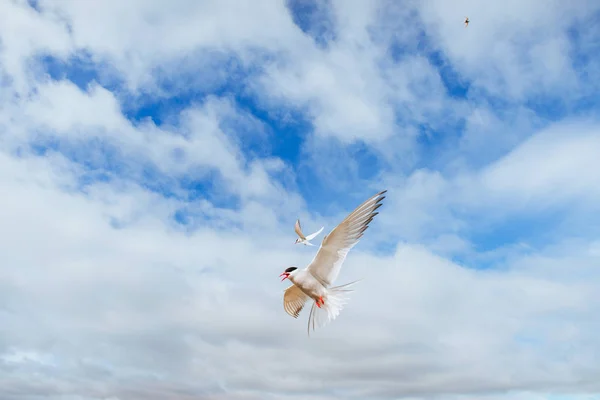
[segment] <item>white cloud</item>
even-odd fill
[[[221,380],[232,398],[246,398],[237,392],[246,389],[305,393],[307,386],[318,392],[332,386],[348,393],[364,392],[367,396],[415,393],[425,398],[434,393],[517,389],[533,380],[551,386],[577,387],[581,374],[572,374],[573,368],[597,370],[590,358],[593,330],[586,329],[600,300],[589,279],[598,279],[592,259],[582,255],[575,264],[570,256],[577,248],[560,249],[561,263],[570,265],[570,275],[587,270],[591,275],[567,281],[546,276],[545,269],[556,263],[554,257],[520,261],[513,273],[469,271],[415,246],[400,246],[393,257],[381,258],[354,251],[342,280],[367,277],[353,296],[352,304],[337,321],[310,341],[306,339],[304,321],[287,318],[280,311],[281,291],[275,279],[281,268],[294,259],[309,258],[284,240],[274,238],[281,230],[259,238],[202,229],[187,237],[164,224],[172,205],[147,192],[133,188],[111,195],[114,204],[134,200],[141,217],[122,229],[110,227],[108,205],[93,194],[66,193],[51,185],[53,177],[45,179],[46,189],[26,178],[17,180],[10,171],[47,171],[48,164],[31,165],[31,160],[8,160],[3,156],[4,192],[12,195],[1,200],[5,227],[1,241],[4,260],[3,325],[9,327],[3,339],[9,346],[4,368],[14,364],[14,352],[47,352],[60,361],[60,371],[78,379],[66,384],[58,374],[36,382],[42,390],[102,396],[123,396],[166,395],[180,386],[199,394]],[[22,362],[19,372],[7,368],[3,379],[13,382],[30,380],[37,361]],[[87,393],[92,377],[90,368],[98,368],[111,378]],[[544,337],[545,347],[513,342],[516,334]],[[569,349],[570,364],[564,364],[560,354]],[[161,384],[150,378],[158,373]],[[541,352],[545,348],[555,348],[555,352]],[[192,379],[199,374],[210,379]],[[253,364],[251,375],[245,366]],[[53,336],[52,345],[43,344]],[[10,202],[18,198],[20,207]]]
[[[157,77],[177,82],[173,75],[177,74],[185,78],[188,84],[211,88],[204,81],[222,81],[226,79],[213,64],[204,60],[229,54],[247,65],[266,56],[263,79],[249,85],[252,90],[260,94],[269,104],[283,100],[290,105],[310,109],[317,134],[336,137],[345,142],[359,140],[376,141],[390,137],[396,124],[396,113],[420,123],[432,115],[447,110],[443,104],[444,95],[437,74],[422,57],[410,57],[397,63],[393,61],[385,43],[371,37],[380,20],[388,21],[388,16],[376,5],[359,2],[332,5],[334,41],[322,49],[296,26],[283,3],[272,4],[267,2],[253,3],[251,7],[235,5],[237,13],[228,12],[233,5],[223,2],[214,5],[182,1],[175,3],[166,13],[157,2],[131,2],[126,5],[116,2],[105,3],[100,7],[85,7],[79,2],[61,2],[41,1],[40,5],[46,20],[55,21],[56,37],[67,45],[73,43],[70,54],[77,50],[89,53],[92,61],[106,61],[123,75],[133,91],[155,96],[164,94],[164,90],[156,86]],[[379,38],[400,26],[384,26],[376,33]],[[198,55],[199,62],[188,62],[189,54]],[[67,22],[72,36],[66,38]],[[278,56],[277,61],[269,62],[274,56]],[[27,55],[12,55],[18,59]]]
[[[266,46],[269,51],[278,50],[282,44],[286,46],[299,39],[298,31],[292,23],[283,2],[272,3],[263,1],[244,4],[229,1],[215,3],[181,0],[173,3],[166,10],[161,2],[136,1],[125,3],[113,1],[89,7],[77,1],[40,1],[40,7],[51,15],[60,15],[68,20],[73,33],[73,40],[76,46],[92,53],[93,58],[110,61],[126,77],[132,89],[139,89],[143,85],[152,84],[152,75],[154,68],[175,67],[172,61],[179,61],[200,50],[241,51],[243,56],[251,57],[249,49]]]
[[[519,100],[564,89],[572,96],[581,83],[564,51],[570,47],[564,29],[594,4],[579,2],[571,11],[559,4],[508,2],[508,8],[441,3],[335,2],[328,6],[330,41],[322,46],[295,26],[284,3],[108,2],[40,1],[41,13],[21,1],[0,5],[0,70],[9,78],[0,97],[0,247],[0,384],[12,399],[173,398],[240,399],[271,398],[547,399],[546,392],[598,392],[597,334],[600,278],[597,230],[592,226],[571,237],[569,228],[556,229],[551,242],[501,245],[482,252],[467,234],[491,221],[531,216],[555,207],[580,224],[596,221],[600,143],[596,121],[576,119],[540,128],[540,117]],[[359,246],[350,254],[339,282],[364,278],[341,317],[308,340],[305,316],[296,321],[283,313],[278,275],[286,266],[308,264],[315,252],[293,245],[292,222],[299,216],[305,226],[332,228],[358,198],[388,187],[386,203]],[[275,116],[282,114],[281,103],[307,109],[316,134],[303,133],[298,165],[271,154],[267,144],[275,134],[231,96],[212,94],[168,116],[166,123],[132,122],[122,112],[130,96],[135,103],[181,91],[196,66],[202,67],[187,89],[208,91],[229,77],[214,67],[230,56],[256,70],[239,86]],[[56,81],[41,74],[35,57],[45,53],[64,59],[84,51],[127,83],[114,91],[93,81],[84,91],[68,80]],[[517,105],[496,111],[492,102],[471,106],[479,94],[462,101],[450,98],[439,70],[425,55],[430,49],[441,48],[451,66],[474,85]],[[417,143],[419,126],[424,124],[438,137],[461,118],[468,118],[455,147],[441,151],[441,167],[422,165]],[[314,160],[332,195],[345,192],[334,204],[306,206],[297,184],[299,164]],[[371,180],[360,179],[366,165],[352,158],[354,142],[363,141],[379,163]],[[502,268],[471,269],[449,259],[458,255],[469,265],[492,260]],[[181,179],[203,182],[212,182],[194,199]],[[174,222],[174,214],[183,210],[190,221],[185,227]],[[176,83],[171,89],[159,88],[166,75]],[[468,6],[472,25],[465,29],[461,23]],[[396,55],[389,47],[393,42],[408,53]],[[54,146],[43,154],[30,146]],[[421,28],[429,37],[420,50]],[[387,254],[374,250],[383,243],[389,246]],[[248,152],[249,141],[260,150]]]
[[[397,235],[408,240],[425,240],[435,247],[439,245],[437,235],[452,235],[472,230],[474,226],[499,223],[511,217],[520,216],[551,215],[558,212],[568,216],[574,225],[562,227],[570,231],[588,234],[589,230],[585,225],[595,224],[600,194],[596,183],[600,180],[597,154],[600,150],[598,124],[590,120],[573,120],[551,125],[531,136],[515,147],[506,155],[476,171],[460,167],[457,172],[443,174],[437,171],[425,170],[415,170],[408,177],[399,179],[391,175],[385,178],[394,189],[390,204],[394,211],[394,219],[381,222],[390,227],[394,226]],[[566,232],[561,230],[559,236]]]
[[[247,161],[242,153],[235,137],[228,136],[222,129],[221,120],[235,121],[237,127],[249,129],[252,135],[261,135],[260,126],[251,116],[245,114],[226,99],[210,98],[200,105],[187,109],[181,116],[178,126],[163,128],[156,127],[152,122],[144,123],[135,126],[122,115],[118,101],[111,92],[97,85],[92,85],[86,93],[68,81],[51,81],[36,87],[36,94],[11,105],[10,112],[20,116],[18,123],[11,126],[6,139],[14,147],[22,145],[25,138],[28,143],[49,140],[58,140],[61,146],[68,150],[85,152],[79,158],[96,157],[113,158],[96,153],[91,149],[100,142],[114,146],[118,162],[138,178],[143,168],[150,164],[169,176],[179,177],[188,173],[201,174],[213,169],[221,173],[229,192],[249,199],[255,197],[268,198],[281,189],[271,181],[270,174],[281,169],[276,159],[256,160],[244,166]],[[97,160],[101,167],[109,160]],[[7,112],[5,120],[11,119]],[[31,137],[26,138],[24,132]]]
[[[597,124],[581,122],[560,124],[535,135],[502,159],[486,168],[482,173],[483,188],[493,197],[497,197],[504,202],[510,196],[509,201],[538,208],[557,203],[586,201],[596,202],[600,195],[599,188],[596,184],[600,179],[600,162],[597,156],[600,149],[600,130]]]
[[[0,34],[2,38],[1,71],[12,79],[14,87],[23,91],[27,86],[28,71],[26,70],[28,58],[34,55],[50,53],[57,57],[66,57],[72,49],[68,34],[63,24],[53,16],[43,16],[39,14],[32,8],[28,6],[25,0],[5,2],[0,6]]]
[[[419,2],[420,14],[427,29],[461,75],[470,80],[478,87],[495,94],[517,100],[541,94],[554,94],[576,96],[579,89],[577,80],[570,60],[568,34],[567,30],[572,26],[576,26],[584,17],[598,7],[596,3],[584,1],[572,7],[557,1],[548,2],[538,1],[524,2],[513,0],[488,6],[471,0],[463,0],[452,4],[442,1]],[[470,20],[469,28],[465,28],[462,22],[467,15]]]

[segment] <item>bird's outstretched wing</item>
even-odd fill
[[[302,232],[300,222],[298,218],[295,224],[294,229],[297,235],[302,239],[306,240],[306,239]]]
[[[371,197],[359,206],[328,234],[324,238],[318,251],[307,270],[327,288],[334,282],[338,275],[342,265],[350,249],[355,246],[363,235],[369,224],[378,213],[376,210],[382,205],[381,202],[385,197],[386,189]]]
[[[292,285],[285,290],[283,299],[284,307],[285,311],[292,317],[297,318],[299,315],[309,297],[303,292],[295,285]]]
[[[306,236],[306,240],[311,240],[321,233],[323,231],[324,227],[323,227],[319,230],[311,234]]]

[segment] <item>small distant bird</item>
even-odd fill
[[[322,326],[326,323],[335,319],[348,299],[345,293],[353,290],[347,288],[358,281],[338,286],[330,287],[339,274],[343,263],[348,253],[359,241],[372,220],[378,214],[377,210],[382,204],[386,190],[371,197],[359,206],[328,234],[324,238],[318,251],[311,263],[305,269],[300,270],[296,267],[288,267],[279,277],[283,277],[281,281],[289,279],[293,284],[285,290],[283,301],[285,311],[294,318],[298,317],[306,302],[310,299],[314,300],[308,320],[308,331],[309,337],[311,324],[315,330],[315,318],[318,326]]]
[[[311,240],[321,233],[324,228],[325,227],[322,227],[316,232],[312,234],[305,236],[303,235],[299,219],[298,219],[295,224],[295,225],[294,229],[297,234],[300,237],[296,239],[295,244],[303,243],[304,245],[315,246],[314,244],[310,243],[310,239]]]
[[[466,28],[468,26],[469,22],[470,22],[468,17],[466,17],[464,23]]]

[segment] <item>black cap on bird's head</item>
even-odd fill
[[[281,281],[285,280],[285,279],[289,278],[290,274],[298,268],[294,267],[288,267],[283,273],[278,276],[280,277],[284,276],[283,277]]]

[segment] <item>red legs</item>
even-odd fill
[[[324,301],[322,296],[321,296],[316,300],[315,300],[317,307],[321,308],[324,304]]]

